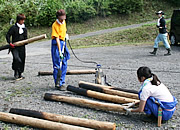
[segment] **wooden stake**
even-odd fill
[[[113,90],[121,91],[131,93],[138,94],[138,91],[134,90],[125,89],[123,88],[119,88],[111,86],[108,86],[97,84],[92,83],[81,81],[79,83],[80,88],[82,86],[94,86],[102,88],[105,88]]]
[[[104,103],[96,101],[95,101],[84,99],[73,97],[69,97],[56,94],[45,93],[44,98],[45,100],[56,101],[64,102],[77,105],[87,107],[101,110],[110,111],[124,112],[125,110],[123,109],[128,107],[126,106],[124,106],[116,104],[108,103]]]
[[[74,92],[78,94],[86,96],[91,97],[98,99],[112,102],[117,103],[129,103],[133,102],[135,103],[139,103],[140,101],[136,99],[134,99],[123,97],[118,96],[114,95],[106,94],[90,90],[88,90],[81,88],[76,87],[69,85],[68,84],[67,90],[70,91]]]
[[[90,130],[90,129],[82,127],[74,126],[66,124],[59,123],[45,120],[33,118],[32,117],[28,117],[19,115],[13,114],[8,113],[0,112],[0,120],[2,121],[18,124],[31,126],[37,128],[47,129],[54,130]]]
[[[131,98],[135,99],[139,99],[138,96],[138,94],[130,93],[117,90],[114,90],[107,87],[104,87],[104,85],[101,85],[87,82],[81,81],[79,83],[79,87],[86,89],[100,92],[113,95],[117,95],[119,96]]]
[[[101,130],[115,130],[116,126],[116,124],[114,123],[109,122],[105,122],[93,120],[86,119],[74,117],[68,116],[60,115],[49,113],[36,111],[32,110],[28,110],[22,109],[11,108],[10,111],[10,113],[18,114],[20,115],[29,116],[37,118],[44,119],[52,121],[59,122],[63,123],[68,124],[79,126],[91,128]]]
[[[66,76],[67,75],[74,75],[87,74],[95,74],[96,72],[96,70],[67,70]],[[43,72],[42,71],[38,72],[39,77],[40,76],[47,75],[53,75],[53,72]]]

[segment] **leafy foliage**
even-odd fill
[[[12,0],[0,0],[1,5],[0,10],[0,17],[1,21],[0,22],[5,24],[5,23],[9,22],[9,20],[13,18],[14,19],[17,14],[21,12],[25,14],[27,18],[26,21],[26,25],[29,26],[50,26],[56,17],[55,16],[56,11],[61,8],[65,9],[67,14],[67,20],[71,22],[79,22],[90,19],[91,18],[97,16],[107,16],[116,13],[116,14],[121,13],[127,13],[129,14],[134,11],[137,11],[142,8],[143,3],[142,1],[144,0],[64,0],[66,1],[60,0],[18,0],[20,1]]]
[[[65,4],[66,9],[68,18],[69,21],[76,22],[81,21],[79,22],[86,20],[95,16],[96,15],[96,11],[93,6],[93,1],[77,0],[73,1],[73,0],[71,1],[66,1]]]

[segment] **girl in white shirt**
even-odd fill
[[[160,106],[162,109],[162,120],[169,120],[172,116],[174,112],[176,109],[177,99],[173,96],[171,94],[167,87],[162,83],[160,81],[156,75],[150,72],[152,71],[147,67],[140,67],[137,71],[137,76],[140,83],[141,81],[141,87],[138,95],[140,100],[139,106],[137,109],[133,109],[129,108],[130,109],[124,109],[128,112],[144,112],[149,115],[153,115],[156,117],[158,117],[158,107]]]

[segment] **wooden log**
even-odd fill
[[[95,74],[96,72],[96,70],[69,70],[69,72],[68,70],[66,74],[69,75],[83,74]]]
[[[80,81],[79,84],[80,88],[82,86],[94,86],[98,87],[105,88],[113,90],[117,90],[130,93],[138,94],[138,91],[134,90],[131,90],[122,88],[118,88],[116,87],[103,85],[91,83],[82,81]]]
[[[13,43],[15,46],[22,46],[28,43],[31,43],[35,41],[41,40],[45,38],[47,38],[46,34],[42,34],[42,35],[37,36],[24,40]]]
[[[113,95],[117,95],[119,96],[131,98],[135,99],[139,99],[138,96],[138,94],[130,93],[122,91],[117,90],[113,90],[107,87],[104,87],[104,85],[101,85],[87,82],[81,81],[79,83],[79,87],[82,88],[86,89],[100,92]]]
[[[67,70],[66,75],[74,75],[87,74],[95,74],[96,72],[96,70]],[[40,76],[47,75],[53,75],[53,72],[45,72],[42,71],[38,72],[39,77]]]
[[[77,126],[74,126],[66,124],[54,122],[40,119],[24,116],[8,113],[0,112],[0,120],[2,121],[18,124],[31,126],[37,128],[47,129],[54,130],[59,130],[57,129],[62,130],[91,130],[88,128],[81,127]]]
[[[42,76],[53,75],[53,72],[41,71],[39,71],[38,74],[38,76]]]
[[[37,36],[24,40],[13,43],[15,46],[22,46],[26,44],[31,43],[35,41],[41,40],[45,38],[47,38],[46,34],[42,34],[44,35]],[[5,49],[9,49],[10,47],[10,45],[8,44],[0,47],[0,51]]]
[[[68,124],[79,126],[91,128],[101,130],[115,130],[116,126],[116,124],[114,123],[109,122],[105,122],[93,120],[86,119],[74,117],[61,115],[49,113],[36,111],[32,110],[28,110],[22,109],[11,108],[10,111],[10,113],[22,115],[27,116],[43,119],[49,120],[52,121],[59,122],[63,123]]]
[[[81,95],[91,97],[102,100],[107,101],[109,101],[115,103],[129,103],[133,102],[135,103],[139,103],[140,101],[136,99],[126,98],[127,97],[122,97],[115,95],[106,94],[94,91],[81,88],[76,87],[69,85],[67,87],[68,92],[69,91],[71,91]]]
[[[64,102],[72,104],[81,106],[86,107],[92,108],[100,110],[109,111],[124,112],[125,110],[123,109],[128,107],[127,106],[123,106],[118,104],[108,103],[104,103],[96,101],[89,100],[80,98],[73,97],[69,97],[56,94],[46,93],[45,92],[44,98],[45,100],[56,101]]]

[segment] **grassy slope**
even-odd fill
[[[69,35],[83,34],[83,33],[100,30],[109,28],[125,26],[126,25],[134,24],[143,22],[150,21],[157,19],[155,12],[159,10],[165,10],[166,14],[166,18],[170,18],[174,9],[178,8],[176,7],[174,7],[168,3],[164,2],[161,0],[152,0],[144,0],[144,6],[142,11],[137,13],[133,13],[130,15],[112,15],[108,17],[104,18],[97,17],[93,19],[91,19],[83,23],[67,23],[67,26]],[[28,28],[28,37],[31,37],[39,35],[45,33],[47,34],[49,39],[50,39],[51,31],[51,27],[37,27],[35,28]],[[133,36],[136,33],[130,33],[128,34]],[[117,39],[121,39],[124,37],[120,37],[116,36]],[[96,36],[100,38],[102,37],[98,36]],[[133,41],[128,41],[131,42],[135,42]],[[115,44],[113,43],[108,43],[111,44]],[[1,44],[5,44],[5,41],[4,43]]]
[[[151,24],[149,25],[145,25],[141,27],[133,29],[129,29],[124,31],[119,31],[117,32],[100,35],[86,38],[73,40],[71,42],[72,47],[75,48],[93,47],[102,46],[109,46],[125,44],[134,44],[132,45],[139,44],[153,44],[154,40],[158,33],[158,29],[157,29],[155,24]],[[169,28],[170,22],[167,22]]]

